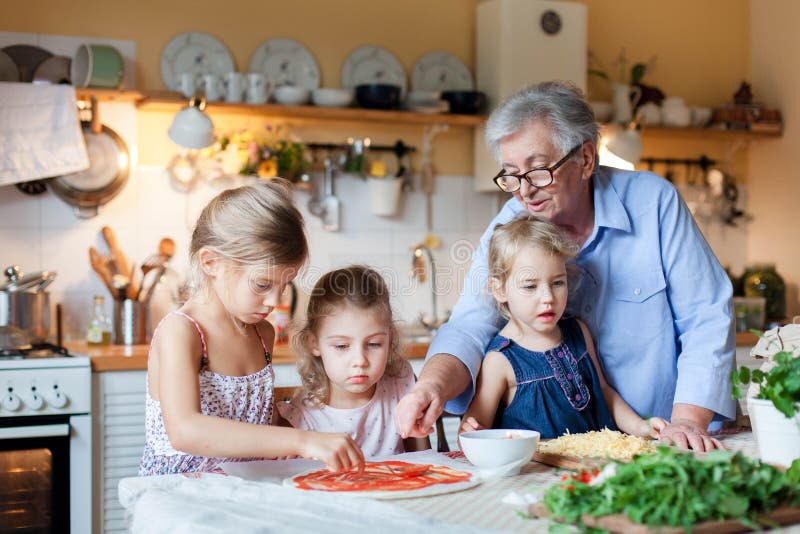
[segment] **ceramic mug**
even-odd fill
[[[261,73],[252,73],[247,74],[246,93],[246,102],[253,104],[262,104],[266,103],[270,95],[272,88],[272,82],[266,78],[265,74]]]
[[[79,46],[71,63],[71,79],[74,86],[79,87],[118,88],[122,80],[124,69],[123,58],[117,49],[110,45],[90,44],[83,43]]]
[[[223,82],[225,95],[225,99],[227,102],[236,103],[241,102],[245,91],[245,79],[243,74],[238,72],[230,72],[225,75]]]
[[[211,74],[205,74],[202,79],[202,88],[205,94],[206,100],[210,102],[222,100],[223,94],[223,84],[221,79],[217,75]]]
[[[197,78],[194,73],[190,72],[182,72],[180,78],[180,86],[182,94],[188,98],[192,97],[192,95],[198,90]]]
[[[676,97],[671,97],[664,100],[662,104],[662,123],[666,126],[685,127],[690,124],[690,111],[682,98]]]

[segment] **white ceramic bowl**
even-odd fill
[[[286,105],[302,105],[308,103],[310,96],[310,90],[305,88],[292,86],[282,86],[275,89],[273,93],[273,96],[276,102]]]
[[[536,450],[540,436],[539,432],[531,430],[491,429],[480,430],[461,433],[459,439],[462,452],[471,463],[481,469],[495,469],[510,466],[509,470],[505,470],[502,474],[507,476],[518,473],[522,466],[532,458]]]
[[[354,97],[354,93],[352,89],[333,88],[320,88],[314,90],[312,93],[312,100],[315,105],[323,107],[348,107],[352,102]]]
[[[437,105],[441,98],[441,92],[437,91],[431,91],[413,90],[408,92],[405,102],[410,105]]]

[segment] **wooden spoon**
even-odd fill
[[[108,266],[106,258],[100,254],[94,247],[89,247],[89,253],[90,263],[93,269],[112,295],[116,295],[112,281],[112,274]]]
[[[102,229],[103,236],[107,244],[117,273],[126,276],[130,279],[132,274],[126,258],[119,245],[113,230],[109,226],[104,226]]]

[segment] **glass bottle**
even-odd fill
[[[759,264],[747,269],[744,276],[744,293],[746,297],[755,297],[760,296],[766,299],[765,313],[767,321],[779,321],[785,319],[785,309],[786,301],[785,284],[782,278],[777,272],[774,264]]]
[[[93,316],[88,325],[86,335],[87,344],[92,345],[109,345],[111,340],[111,323],[108,317],[105,313],[104,298],[102,295],[95,295],[93,307],[94,307]]]

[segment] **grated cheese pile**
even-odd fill
[[[556,439],[540,442],[538,448],[539,453],[556,454],[583,457],[609,457],[616,460],[630,460],[636,454],[655,452],[655,446],[651,443],[642,438],[603,428],[603,430],[577,434],[568,433]]]

